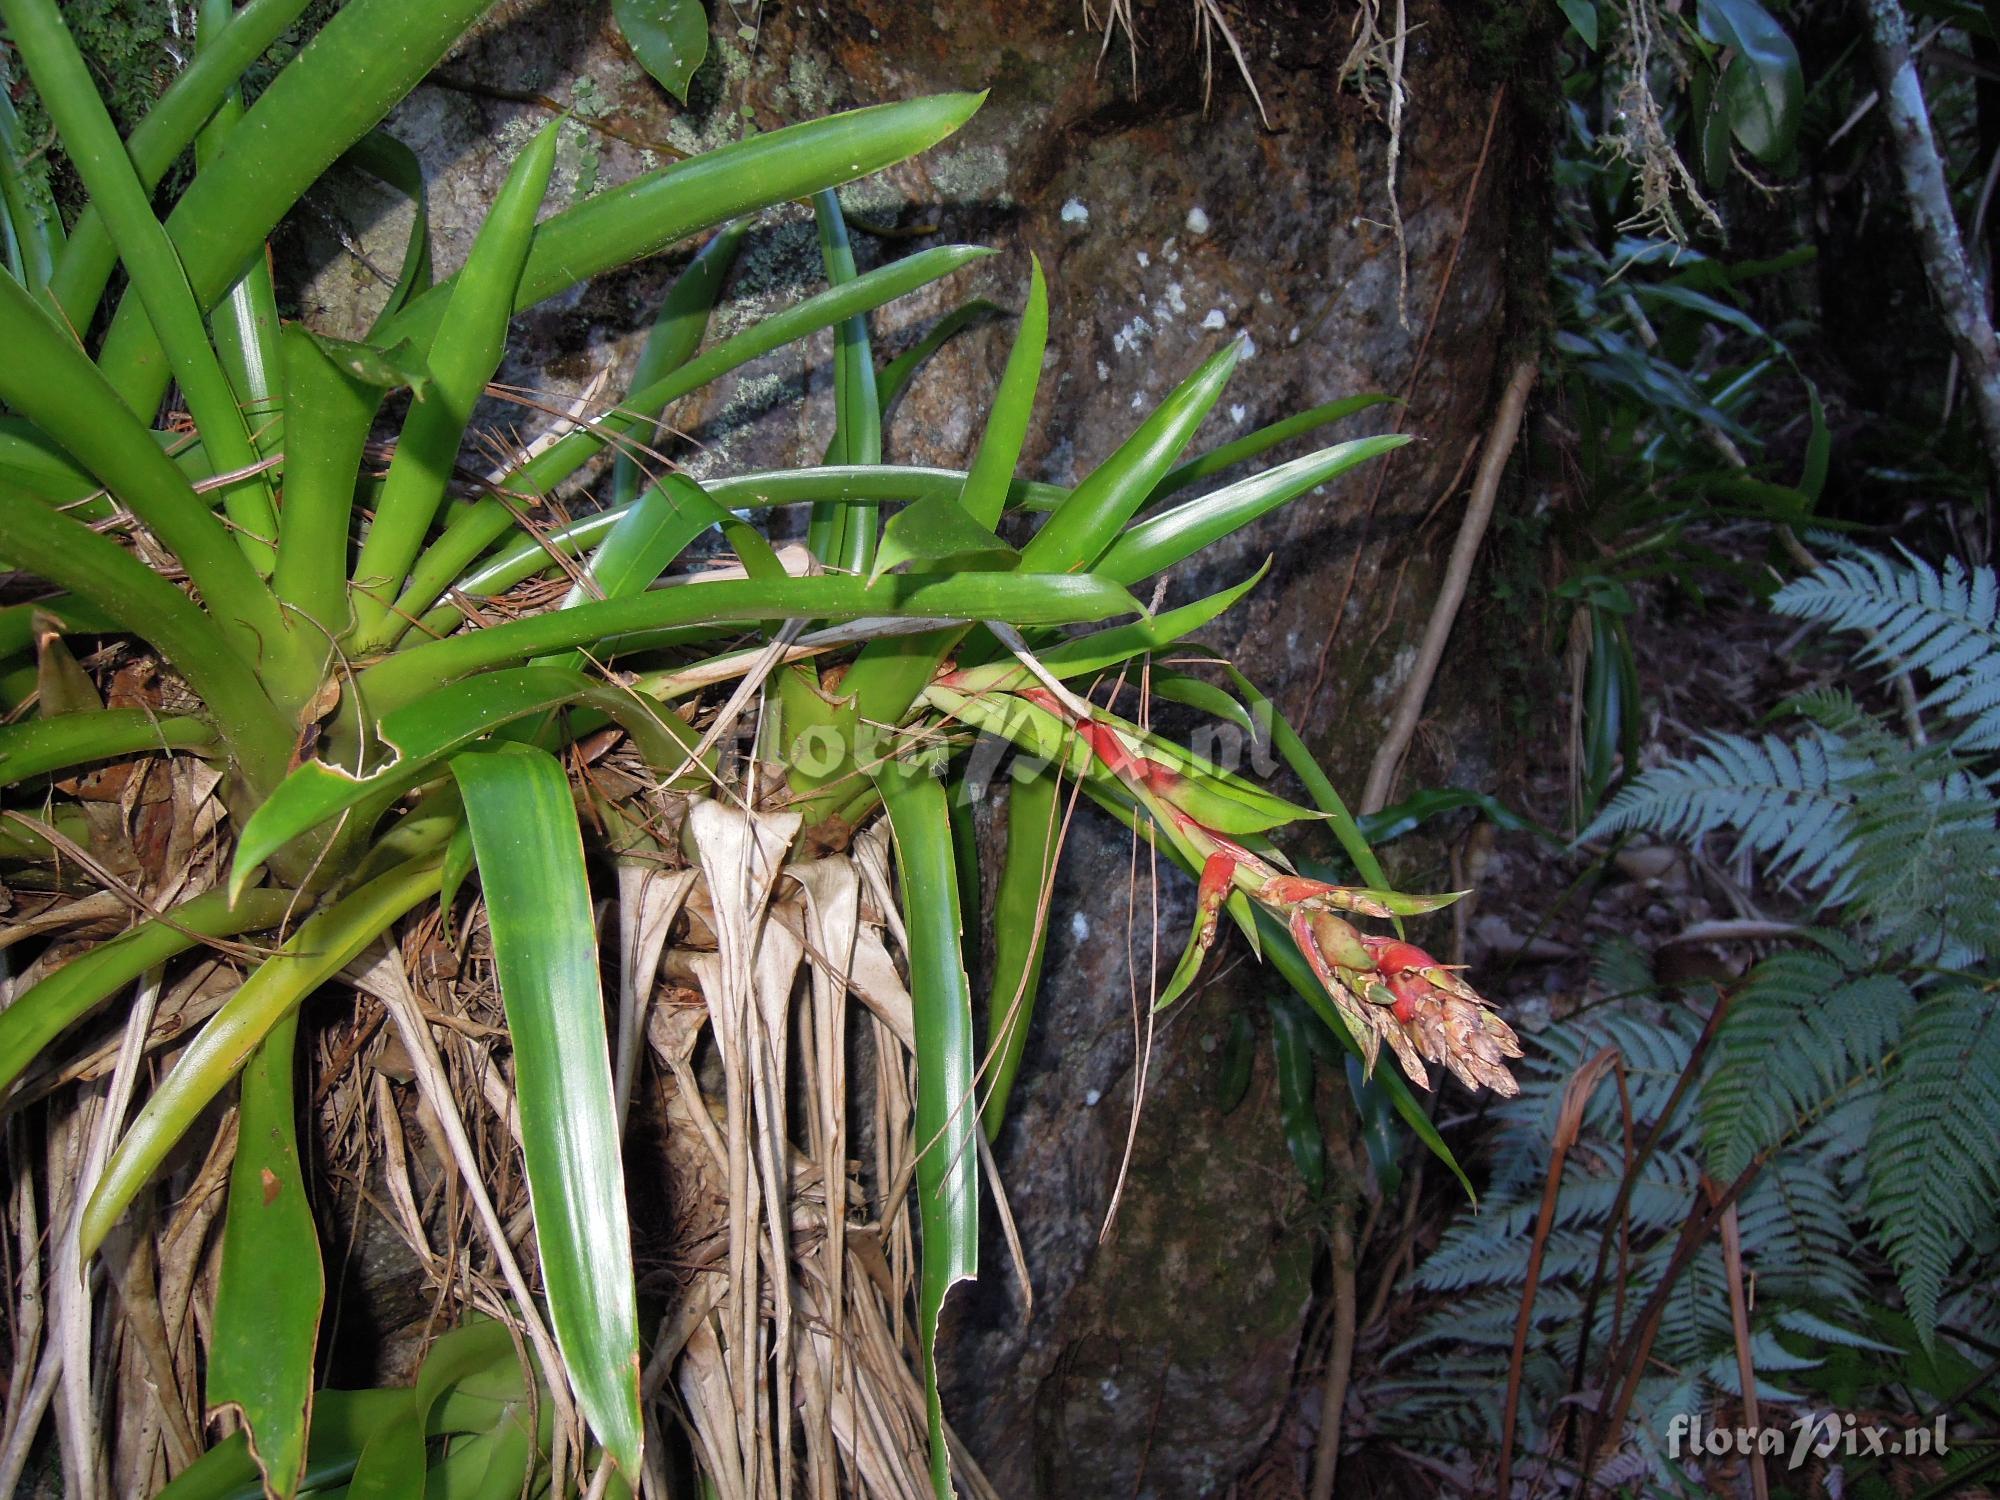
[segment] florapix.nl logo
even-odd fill
[[[1807,1413],[1786,1424],[1751,1427],[1734,1427],[1705,1424],[1699,1415],[1678,1414],[1667,1425],[1668,1456],[1677,1460],[1757,1455],[1782,1458],[1788,1470],[1800,1468],[1810,1459],[1947,1455],[1946,1415],[1938,1413],[1928,1425],[1903,1427],[1860,1422],[1852,1413]]]

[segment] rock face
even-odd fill
[[[1515,7],[1411,3],[1405,69],[1409,97],[1395,169],[1409,270],[1405,295],[1386,184],[1391,152],[1382,115],[1337,79],[1356,7],[1274,1],[1232,18],[1274,129],[1266,130],[1220,36],[1207,112],[1191,0],[1140,0],[1136,96],[1123,29],[1107,48],[1075,0],[861,0],[742,9],[716,4],[714,50],[685,113],[670,104],[617,45],[606,5],[506,5],[390,125],[430,168],[439,271],[456,266],[513,150],[550,115],[535,95],[588,118],[566,129],[553,201],[631,176],[667,155],[841,108],[949,89],[993,90],[971,125],[924,159],[843,191],[856,232],[863,265],[944,239],[986,242],[1001,254],[875,317],[878,350],[896,353],[942,312],[973,295],[1018,307],[1032,251],[1048,271],[1052,300],[1049,358],[1025,475],[1069,482],[1109,453],[1151,405],[1223,340],[1244,336],[1253,349],[1196,445],[1207,447],[1306,406],[1369,389],[1411,394],[1403,424],[1417,444],[1269,518],[1172,578],[1167,599],[1182,603],[1272,563],[1263,584],[1209,634],[1289,712],[1342,786],[1356,787],[1429,609],[1434,566],[1450,543],[1452,485],[1486,423],[1510,326],[1508,254],[1529,214],[1516,198],[1535,124],[1521,105],[1495,98],[1509,48],[1528,56]],[[1126,834],[1084,811],[1072,831],[1034,1036],[998,1153],[1035,1286],[1030,1319],[997,1229],[985,1245],[983,1281],[946,1310],[946,1412],[1005,1496],[1193,1496],[1221,1492],[1259,1456],[1294,1376],[1319,1229],[1281,1142],[1266,1060],[1241,1106],[1221,1113],[1214,1086],[1229,1018],[1280,983],[1244,956],[1153,1033],[1142,1112],[1111,1237],[1099,1242],[1128,1141],[1153,896]],[[829,342],[762,360],[675,413],[691,472],[815,461],[832,428]],[[509,378],[559,401],[607,365],[628,367],[677,256],[591,287],[527,319]],[[887,434],[894,459],[963,464],[1010,340],[997,319],[947,345],[901,402]],[[811,220],[795,210],[775,213],[749,238],[722,325],[735,328],[818,284]],[[304,311],[334,330],[381,296],[380,278],[315,230],[292,248],[323,263]],[[381,269],[396,266],[405,212],[360,190],[327,206]],[[1192,905],[1185,881],[1161,880],[1161,975],[1171,968]],[[1319,440],[1386,430],[1396,418],[1378,407]],[[1418,521],[1442,503],[1446,520],[1419,536]]]

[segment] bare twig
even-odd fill
[[[1758,1400],[1749,1324],[1738,1210],[1732,1202],[1722,1212],[1720,1227],[1742,1401],[1742,1413],[1745,1426],[1753,1432],[1760,1428]],[[1760,1448],[1753,1443],[1747,1452],[1754,1500],[1769,1500],[1768,1477]]]
[[[1466,590],[1471,569],[1492,514],[1500,480],[1519,433],[1530,388],[1536,376],[1535,362],[1525,358],[1515,367],[1483,450],[1473,489],[1414,666],[1372,762],[1359,809],[1364,814],[1378,811],[1387,803],[1395,776],[1411,741]]]

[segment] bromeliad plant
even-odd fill
[[[930,348],[877,368],[866,316],[984,253],[961,245],[858,273],[832,187],[927,148],[980,101],[968,95],[868,109],[750,138],[541,218],[556,138],[546,130],[520,153],[462,268],[432,282],[415,163],[375,124],[486,8],[486,0],[353,0],[245,107],[236,83],[304,0],[207,1],[189,69],[128,139],[119,139],[53,0],[0,0],[9,37],[90,197],[68,231],[8,196],[9,277],[0,277],[0,550],[30,597],[0,612],[0,855],[16,903],[4,940],[22,957],[0,1017],[18,1266],[14,1394],[0,1432],[0,1489],[9,1489],[51,1405],[71,1492],[565,1493],[593,1468],[599,1486],[665,1492],[670,1449],[724,1496],[777,1492],[796,1472],[821,1495],[983,1483],[946,1437],[931,1356],[949,1287],[976,1271],[978,1124],[997,1130],[1029,1020],[1065,777],[1199,876],[1201,916],[1162,999],[1193,981],[1223,913],[1371,1063],[1385,1041],[1411,1077],[1437,1061],[1467,1081],[1509,1090],[1513,1036],[1457,975],[1398,936],[1354,926],[1441,903],[1386,890],[1386,880],[1300,740],[1239,673],[1232,694],[1150,664],[1256,582],[1175,609],[1149,612],[1130,593],[1210,543],[1400,441],[1373,437],[1334,446],[1173,504],[1162,502],[1374,397],[1337,403],[1177,466],[1237,359],[1212,356],[1074,490],[1013,479],[1028,430],[1048,322],[1038,268],[990,418],[967,471],[885,465],[881,415]],[[325,1278],[300,1135],[298,1012],[315,991],[341,984],[381,1007],[477,1231],[437,1259],[388,1081],[373,1084],[398,1229],[450,1293],[502,1320],[515,1362],[472,1324],[410,1395],[314,1392]],[[630,390],[617,407],[560,425],[488,473],[473,457],[512,314],[586,277],[715,230],[667,297]],[[783,344],[831,329],[838,422],[824,465],[702,484],[669,469],[650,445],[660,413],[681,396]],[[281,322],[264,239],[340,156],[419,194],[402,277],[359,339]],[[944,769],[975,729],[1018,743],[987,1054],[975,1036]],[[1303,809],[1116,717],[1070,685],[1146,668],[1155,686],[1266,727],[1317,801]],[[809,198],[819,219],[829,289],[703,350],[743,215]],[[673,1248],[692,1267],[643,1363],[621,1139],[635,1109],[657,1109],[682,1229]],[[1323,816],[1349,848],[1367,888],[1294,875],[1271,835]],[[124,1307],[116,1422],[94,1397],[95,1264]],[[608,1008],[601,986],[587,846],[616,873],[618,987]],[[196,1358],[188,1315],[217,1189],[226,1181],[218,1271]],[[608,505],[565,522],[550,502],[609,454]],[[459,979],[409,961],[469,906]],[[774,549],[751,510],[809,506],[806,546]],[[466,1113],[488,1112],[518,1173],[485,1171]],[[201,1411],[234,1409],[243,1436],[198,1461]],[[352,1051],[320,1080],[353,1110],[370,1108]],[[149,195],[191,145],[190,185],[163,220]],[[688,547],[719,531],[734,562],[672,572]],[[872,1109],[874,1161],[849,1164],[849,1114]],[[1444,1151],[1400,1077],[1380,1075],[1405,1120]],[[850,1079],[848,1031],[865,1012],[873,1076]],[[128,1122],[147,1054],[178,1050]],[[127,995],[121,1032],[109,1044],[91,1023]],[[438,1425],[476,1396],[484,1426]],[[233,1082],[234,1131],[213,1131]]]

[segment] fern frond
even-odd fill
[[[1757,1277],[1760,1304],[1796,1311],[1805,1303],[1859,1312],[1867,1298],[1867,1275],[1854,1253],[1857,1226],[1852,1201],[1822,1162],[1799,1152],[1787,1158],[1782,1168],[1762,1172],[1738,1204],[1739,1229],[1748,1266]]]
[[[1968,722],[1957,741],[1962,750],[2000,749],[2000,579],[1986,566],[1969,569],[1955,557],[1947,559],[1941,573],[1905,550],[1901,564],[1875,552],[1857,551],[1825,561],[1817,570],[1786,585],[1771,600],[1777,613],[1839,629],[1868,632],[1873,638],[1858,659],[1867,664],[1922,672],[1934,685],[1922,704]]]
[[[1781,1331],[1795,1334],[1819,1346],[1829,1345],[1868,1350],[1895,1356],[1903,1356],[1907,1351],[1822,1317],[1805,1308],[1792,1307],[1779,1310],[1772,1318],[1773,1325]]]
[[[1924,1000],[1905,1031],[1899,1060],[1883,1091],[1868,1152],[1868,1205],[1879,1235],[1899,1276],[1910,1315],[1927,1346],[1935,1334],[1939,1297],[1954,1262],[1972,1238],[1992,1225],[2000,1189],[2000,998],[1967,984],[1956,984]]]
[[[1857,734],[1851,742],[1864,766],[1848,781],[1856,800],[1851,822],[1853,847],[1843,890],[1852,895],[1884,948],[1911,951],[1918,962],[1963,966],[2000,948],[2000,810],[1984,785],[1953,752],[1937,747],[1914,749],[1875,725]]]
[[[1627,937],[1614,937],[1594,945],[1591,957],[1591,980],[1605,996],[1619,998],[1653,993],[1657,988],[1649,956]]]
[[[1721,829],[1736,832],[1743,850],[1769,860],[1774,870],[1819,886],[1831,885],[1842,872],[1851,832],[1853,795],[1845,784],[1857,768],[1840,737],[1816,729],[1792,742],[1773,734],[1756,740],[1729,734],[1702,737],[1700,752],[1644,773],[1623,788],[1581,836],[1584,841],[1628,830],[1646,830],[1689,840]]]
[[[1907,986],[1893,974],[1853,974],[1831,954],[1817,948],[1779,952],[1758,966],[1717,1034],[1715,1068],[1701,1094],[1702,1133],[1713,1173],[1724,1182],[1735,1178],[1760,1154],[1802,1134],[1827,1107],[1877,1065],[1892,1044],[1913,1001]]]
[[[1674,1284],[1664,1304],[1653,1357],[1676,1369],[1698,1369],[1719,1355],[1734,1349],[1734,1336],[1723,1256],[1719,1242],[1712,1239],[1697,1252],[1678,1281]]]

